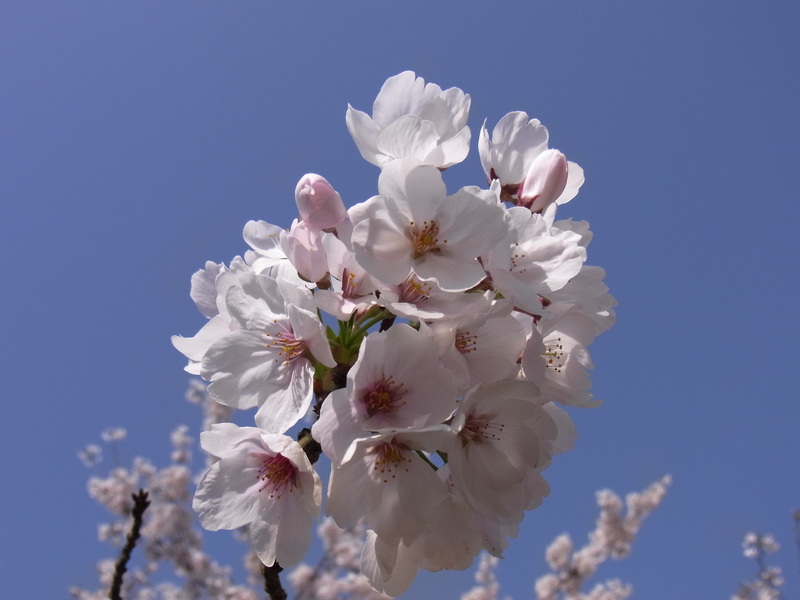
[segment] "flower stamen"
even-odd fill
[[[400,468],[403,463],[412,463],[411,459],[404,457],[402,451],[404,448],[393,442],[384,442],[370,449],[370,453],[376,455],[375,461],[373,469],[379,472],[383,477],[383,482],[388,484],[389,478],[396,479],[395,471]],[[408,473],[409,469],[407,465],[404,470]]]
[[[558,373],[562,370],[565,353],[563,351],[563,344],[561,344],[561,338],[559,337],[546,346],[546,350],[542,355],[544,358],[546,367]]]
[[[370,388],[366,390],[362,397],[363,401],[367,408],[367,414],[371,417],[378,413],[395,412],[407,403],[401,399],[407,392],[403,383],[397,384],[393,377],[389,377],[381,380]]]
[[[266,344],[266,348],[277,349],[278,357],[274,359],[276,362],[281,361],[286,364],[299,357],[305,352],[306,348],[305,342],[294,337],[293,333],[286,331],[275,334],[265,333],[271,340]]]
[[[411,220],[410,225],[411,238],[413,242],[414,258],[418,258],[429,252],[440,252],[439,244],[446,244],[447,240],[440,241],[438,237],[440,228],[435,221],[423,221],[421,228],[417,226],[415,222]]]
[[[478,338],[477,334],[472,334],[468,331],[457,333],[455,339],[455,348],[462,354],[468,354],[477,350]]]
[[[463,447],[469,443],[482,443],[491,440],[495,441],[501,438],[504,428],[504,424],[491,421],[489,416],[469,416],[459,434]]]
[[[265,483],[257,490],[260,492],[270,487],[269,494],[270,498],[281,497],[285,491],[292,492],[297,485],[297,480],[298,468],[288,459],[279,453],[273,456],[268,456],[263,459],[262,465],[258,471],[257,478]]]

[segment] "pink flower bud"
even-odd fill
[[[315,282],[324,278],[328,271],[326,254],[322,242],[322,232],[308,225],[306,221],[295,220],[289,232],[283,230],[280,235],[281,248],[300,276],[310,282]]]
[[[541,212],[556,200],[563,192],[567,183],[568,171],[568,163],[564,154],[554,149],[548,149],[540,153],[534,160],[529,167],[519,190],[519,205],[529,208],[533,212]]]
[[[334,227],[346,219],[347,212],[340,196],[324,177],[316,174],[307,174],[298,182],[295,193],[296,201],[301,219],[311,228],[319,230]]]

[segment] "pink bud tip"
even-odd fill
[[[334,227],[346,219],[347,212],[340,196],[324,177],[316,174],[307,174],[298,181],[295,193],[296,201],[300,217],[309,227],[320,230]]]
[[[539,154],[529,167],[519,190],[520,205],[528,208],[533,212],[541,212],[551,204],[563,193],[567,182],[568,170],[568,162],[564,154],[554,149],[548,149]]]

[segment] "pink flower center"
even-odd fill
[[[447,240],[440,241],[438,237],[439,231],[439,227],[435,221],[423,221],[421,228],[413,220],[410,224],[410,231],[412,239],[414,251],[414,258],[418,258],[429,252],[435,251],[439,251],[439,244],[447,244]]]
[[[348,299],[352,299],[356,297],[356,291],[357,283],[355,273],[352,272],[345,268],[342,274],[342,296]]]
[[[501,439],[504,428],[504,424],[491,421],[489,416],[476,416],[472,415],[467,418],[464,426],[459,434],[463,446],[469,443],[482,443],[488,441]]]
[[[291,331],[284,331],[276,334],[266,333],[270,340],[266,346],[271,349],[276,349],[279,356],[275,360],[276,362],[280,360],[286,364],[301,356],[306,351],[306,345],[304,341],[297,339]]]
[[[561,343],[561,339],[560,337],[547,342],[546,350],[542,355],[544,358],[546,367],[558,373],[562,370],[565,353],[563,351],[563,346]]]
[[[269,489],[269,494],[270,498],[276,497],[280,498],[285,491],[291,492],[297,485],[297,478],[298,468],[288,459],[279,453],[273,456],[269,456],[264,458],[262,465],[259,469],[257,478],[265,483],[259,488],[259,492]]]
[[[399,301],[416,305],[426,300],[430,297],[430,285],[420,281],[411,276],[400,285],[399,294]]]
[[[470,333],[469,330],[456,334],[455,341],[455,348],[462,354],[469,354],[477,349],[478,336]]]
[[[378,413],[395,412],[406,403],[402,399],[407,392],[403,383],[397,384],[391,375],[390,376],[381,380],[365,391],[362,398],[367,410],[367,414],[371,417]]]
[[[405,448],[394,442],[385,442],[377,445],[369,451],[375,455],[375,462],[373,468],[376,471],[383,477],[383,482],[388,483],[389,479],[396,479],[395,470],[403,468],[408,472],[408,466],[403,467],[403,463],[412,463],[411,459],[404,456],[402,451]]]

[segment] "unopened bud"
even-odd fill
[[[301,178],[297,185],[295,193],[296,201],[300,217],[309,227],[320,230],[334,227],[347,218],[347,212],[340,196],[324,177],[316,174],[307,174]]]
[[[548,149],[539,154],[531,164],[519,189],[519,205],[527,207],[533,212],[541,212],[556,200],[563,192],[567,183],[568,171],[568,162],[564,154],[554,149]]]

